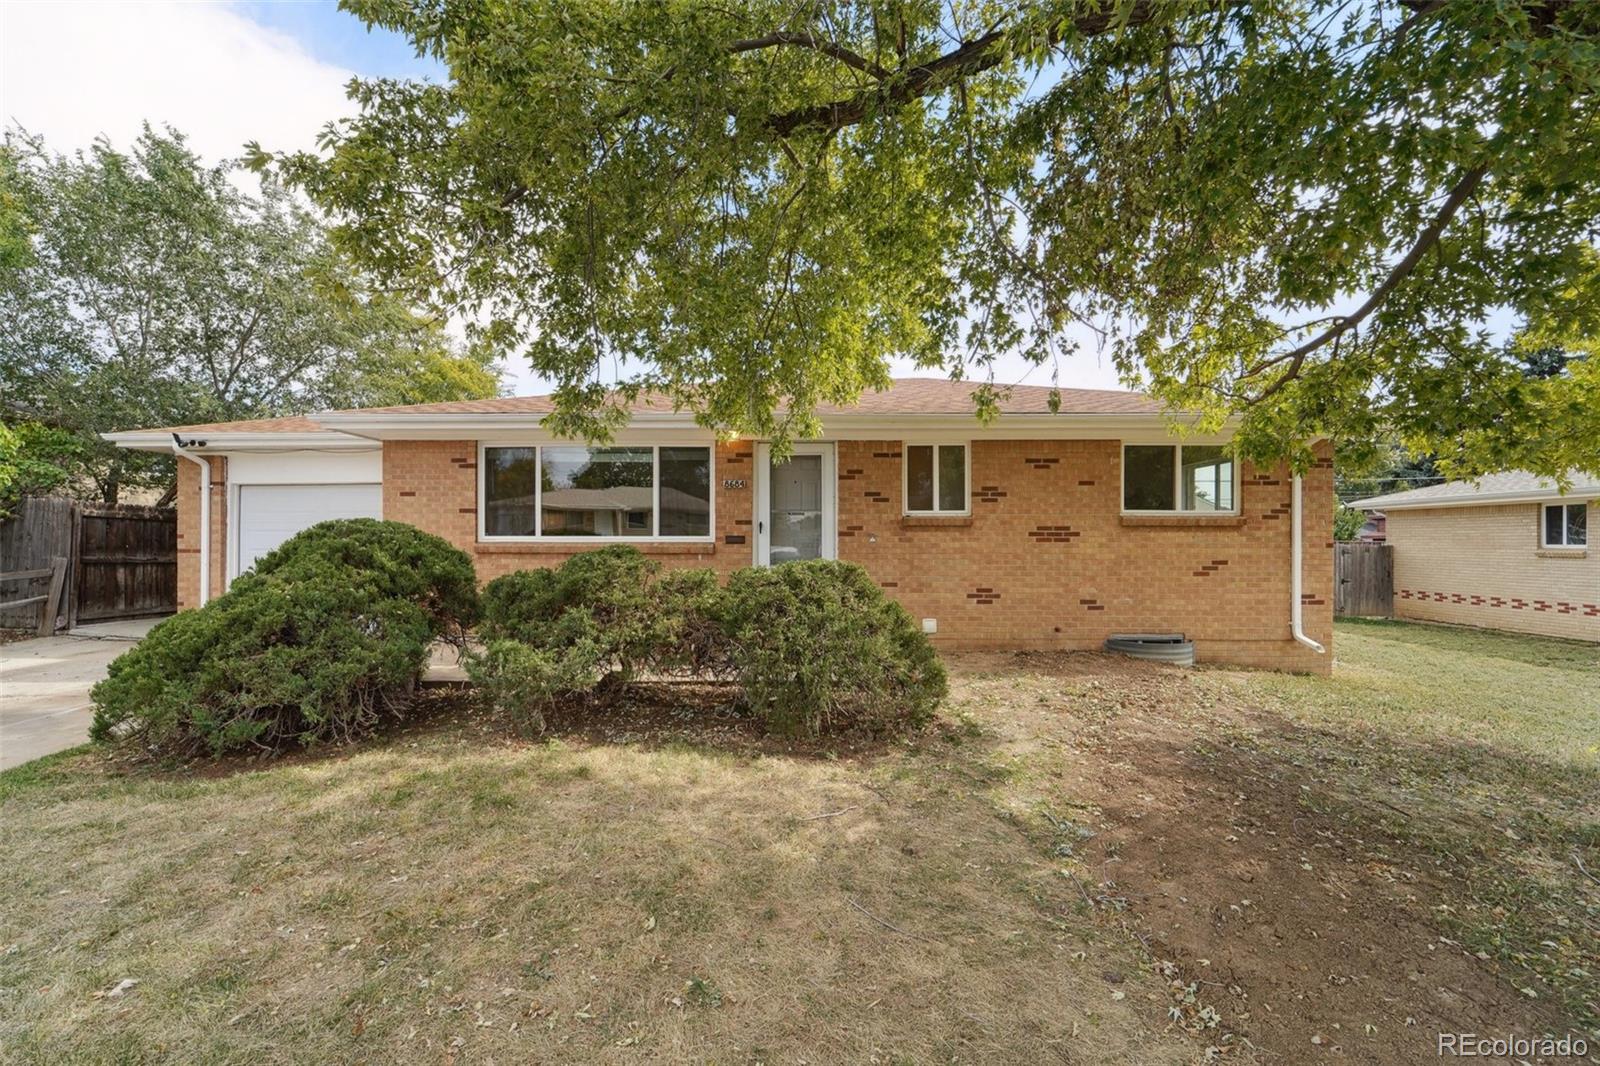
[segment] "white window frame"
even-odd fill
[[[1120,442],[1119,463],[1119,506],[1121,514],[1135,516],[1237,517],[1241,512],[1241,465],[1236,456],[1228,456],[1232,474],[1231,492],[1233,507],[1227,510],[1212,510],[1185,509],[1182,505],[1184,495],[1182,450],[1185,446],[1208,447],[1225,446],[1213,443],[1192,442],[1188,445],[1161,441],[1146,441],[1132,440]],[[1174,509],[1127,509],[1126,504],[1126,452],[1129,447],[1165,447],[1174,449]]]
[[[1570,543],[1566,540],[1567,530],[1565,509],[1574,506],[1587,509],[1588,505],[1587,501],[1560,500],[1543,504],[1539,512],[1539,535],[1541,547],[1547,549],[1570,549],[1579,550],[1588,548],[1587,537],[1588,530],[1587,515],[1585,526],[1585,541],[1581,544]],[[1555,543],[1550,542],[1546,539],[1547,529],[1547,511],[1555,507],[1563,508],[1561,525],[1562,541]]]
[[[478,542],[498,543],[571,544],[575,543],[612,544],[684,543],[713,544],[716,538],[716,507],[717,503],[716,448],[713,443],[689,442],[658,444],[626,443],[598,446],[575,442],[525,442],[494,440],[477,442],[476,514]],[[545,448],[612,447],[636,450],[650,448],[652,455],[652,503],[651,534],[643,536],[547,536],[542,534],[542,479],[540,472]],[[709,452],[708,474],[710,497],[708,505],[708,533],[700,536],[664,536],[659,534],[661,510],[660,449],[665,448],[704,448]],[[486,528],[487,500],[486,496],[487,450],[507,448],[533,449],[535,465],[534,502],[535,531],[533,535],[488,534]]]
[[[908,517],[963,517],[971,515],[972,484],[971,466],[972,460],[971,440],[901,441],[902,477],[902,515]],[[958,510],[937,509],[937,505],[940,498],[938,447],[963,447],[964,463],[964,492],[963,507]],[[909,451],[911,447],[933,447],[933,499],[936,509],[926,510],[914,510],[910,507],[909,494]]]

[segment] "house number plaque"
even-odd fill
[[[741,490],[746,488],[748,483],[746,479],[724,479],[722,485],[725,490]]]

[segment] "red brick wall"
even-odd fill
[[[1285,468],[1263,473],[1245,465],[1242,477],[1242,514],[1236,518],[1182,517],[1140,518],[1120,515],[1120,444],[1115,441],[974,441],[972,459],[972,518],[903,518],[900,441],[849,441],[838,444],[839,557],[859,562],[918,618],[936,617],[941,646],[1095,648],[1112,632],[1182,632],[1195,641],[1201,659],[1325,673],[1331,669],[1332,613],[1332,464],[1328,448],[1304,479],[1303,624],[1308,635],[1331,649],[1323,656],[1290,640],[1290,478]]]
[[[1332,669],[1332,463],[1328,449],[1304,479],[1304,628],[1331,651],[1321,657],[1289,639],[1290,480],[1286,470],[1243,470],[1239,518],[1125,517],[1120,514],[1120,445],[1114,441],[975,441],[972,458],[971,518],[903,518],[900,441],[847,441],[837,444],[839,556],[860,563],[917,618],[937,618],[937,643],[944,647],[1095,648],[1112,632],[1181,631],[1196,641],[1201,659],[1324,673]],[[473,555],[483,580],[517,569],[554,565],[591,545],[478,544],[476,537],[477,448],[473,441],[406,441],[384,445],[384,515],[439,534]],[[725,573],[752,563],[753,446],[747,441],[716,446],[715,543],[638,545],[668,566],[708,566]],[[194,606],[199,599],[198,467],[181,461],[178,498],[179,606]],[[226,545],[226,459],[213,456],[212,595],[222,591]],[[725,488],[725,480],[744,481],[743,488]]]
[[[839,556],[860,563],[918,618],[936,617],[941,647],[1096,648],[1111,632],[1181,631],[1196,641],[1201,659],[1325,673],[1332,668],[1332,464],[1328,448],[1305,478],[1303,597],[1305,631],[1331,650],[1320,657],[1289,637],[1291,483],[1286,469],[1242,471],[1242,515],[1236,518],[1133,518],[1120,515],[1120,444],[1115,441],[976,441],[973,446],[971,519],[903,518],[900,441],[845,441],[837,444]],[[515,569],[553,565],[591,545],[481,544],[476,543],[477,446],[473,442],[387,442],[384,447],[384,515],[441,535],[472,554],[484,581]],[[707,545],[638,545],[667,565],[710,566],[724,573],[752,563],[752,447],[747,441],[718,446],[716,458],[716,543]],[[724,479],[743,479],[745,488],[724,489]]]

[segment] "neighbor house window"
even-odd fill
[[[487,538],[705,539],[711,535],[711,448],[635,446],[594,448],[582,446],[554,445],[534,447],[485,446],[482,450],[482,530]]]
[[[1587,543],[1587,504],[1583,502],[1545,505],[1543,510],[1544,524],[1544,547],[1584,547]]]
[[[1236,464],[1224,447],[1212,445],[1126,445],[1123,450],[1123,510],[1137,512],[1230,513],[1236,510]]]
[[[964,514],[968,512],[968,447],[964,444],[937,444],[933,445],[908,445],[904,446],[905,492],[905,511],[909,514]]]

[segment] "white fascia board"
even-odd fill
[[[1225,443],[1232,438],[1232,426],[1215,433],[1180,434],[1166,415],[1090,414],[1004,414],[985,426],[971,414],[868,415],[854,414],[822,416],[823,430],[817,441],[951,438],[952,433],[964,439],[1115,439],[1161,443],[1183,440],[1195,443]],[[311,416],[320,426],[372,440],[439,440],[470,439],[535,443],[567,441],[542,429],[542,414],[368,414],[354,412]],[[676,440],[703,442],[716,436],[686,413],[637,413],[616,436],[617,443],[640,442],[670,443]]]
[[[1587,487],[1573,493],[1563,494],[1554,487],[1533,493],[1527,491],[1446,497],[1418,500],[1386,501],[1384,497],[1375,497],[1352,502],[1349,506],[1355,509],[1389,511],[1520,504],[1527,503],[1584,502],[1600,497],[1600,489]]]
[[[185,437],[204,441],[204,452],[214,454],[226,452],[323,450],[342,451],[367,451],[376,448],[372,441],[334,432],[286,432],[198,431],[185,433]],[[102,438],[121,447],[133,450],[171,452],[173,445],[172,432],[128,431],[101,434]]]
[[[565,440],[541,429],[544,415],[527,413],[486,414],[482,413],[419,413],[411,414],[344,412],[308,416],[326,429],[371,440],[438,440],[512,438],[534,442]],[[696,441],[710,440],[715,434],[696,423],[692,415],[685,413],[647,413],[633,416],[618,436],[648,430],[658,435],[663,431],[691,434]]]
[[[1232,427],[1213,433],[1181,433],[1170,418],[1161,414],[1003,414],[985,425],[972,415],[958,414],[918,415],[824,415],[822,440],[878,439],[920,441],[960,439],[987,440],[1079,439],[1084,440],[1114,439],[1136,443],[1225,443],[1233,438]]]

